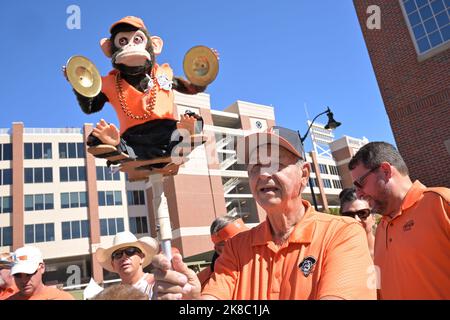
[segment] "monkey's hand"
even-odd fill
[[[62,66],[62,69],[63,75],[67,81],[69,81],[68,78],[67,73],[66,66]]]
[[[92,134],[99,139],[104,143],[109,145],[116,146],[120,144],[120,133],[117,127],[113,124],[109,124],[103,119],[101,119],[99,123],[97,123],[96,127],[93,129]]]
[[[188,131],[191,136],[195,134],[195,124],[197,120],[196,118],[187,114],[184,114],[180,116],[180,120],[177,124],[177,129],[183,129]]]
[[[218,51],[216,49],[212,48],[210,48],[212,52],[216,55],[218,61],[219,59],[220,61],[220,56]]]

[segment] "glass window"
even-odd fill
[[[25,168],[25,183],[33,183],[33,168]]]
[[[71,222],[72,234],[72,239],[77,239],[81,237],[80,222],[81,221],[73,221]]]
[[[54,209],[54,201],[53,194],[45,194],[45,208],[46,210],[50,210]]]
[[[60,170],[60,181],[62,182],[66,182],[70,181],[68,179],[68,168],[66,167],[61,167],[59,168]]]
[[[3,147],[3,160],[12,160],[12,144],[8,143],[10,144],[4,144]]]
[[[74,158],[78,157],[76,155],[76,144],[74,143],[68,143],[68,158]]]
[[[33,211],[34,209],[34,196],[32,195],[25,195],[25,211]]]
[[[25,225],[25,243],[34,243],[34,225]]]
[[[61,193],[61,208],[69,208],[70,206],[69,193]]]
[[[104,179],[104,174],[103,167],[97,166],[96,167],[96,176],[98,181],[103,181]]]
[[[70,206],[71,208],[75,208],[79,207],[79,193],[77,192],[71,192],[70,195]]]
[[[71,239],[70,224],[70,222],[62,222],[62,240]]]
[[[107,191],[105,192],[106,196],[106,205],[109,206],[115,205],[114,204],[114,195],[113,191]]]
[[[85,167],[78,167],[78,181],[86,181],[86,172]]]
[[[148,233],[147,217],[146,219],[146,217],[142,217],[142,233]]]
[[[35,210],[43,210],[44,208],[44,195],[42,194],[36,194],[35,196],[34,194],[35,200]]]
[[[114,191],[114,205],[122,205],[122,202],[121,191]]]
[[[45,235],[44,224],[36,224],[35,227],[35,242],[44,242],[45,240]]]
[[[59,143],[59,156],[62,160],[63,159],[67,158],[67,144],[65,143]]]
[[[328,171],[327,166],[323,164],[319,164],[320,173],[324,174],[328,174]]]
[[[111,235],[115,235],[117,233],[116,230],[116,222],[114,218],[110,218],[106,220],[108,220],[108,234]]]
[[[3,169],[3,180],[2,184],[5,185],[12,185],[12,169]]]
[[[46,225],[45,223],[46,237],[45,241],[53,241],[55,240],[54,235],[54,224],[52,223],[47,223]]]
[[[3,204],[2,205],[2,212],[5,213],[11,213],[13,208],[12,207],[12,197],[10,196],[4,196],[2,200]]]
[[[99,206],[104,206],[106,205],[105,198],[105,192],[103,191],[99,191],[98,194],[98,200]]]
[[[46,167],[48,168],[44,168],[44,178],[45,176],[44,182],[49,183],[53,182],[52,173],[52,168],[50,167]]]
[[[104,172],[105,180],[107,181],[111,181],[112,179],[111,171],[106,167],[104,167]]]
[[[118,171],[114,173],[113,176],[113,180],[118,181],[120,181],[120,172]]]
[[[124,222],[123,218],[118,218],[116,219],[117,227],[117,232],[123,232],[124,230]]]
[[[89,221],[87,220],[82,220],[81,223],[81,229],[82,235],[81,233],[82,238],[86,238],[89,237]]]
[[[107,220],[105,219],[100,219],[100,230],[101,236],[105,236],[108,235],[108,231]]]
[[[331,181],[328,179],[322,179],[323,183],[325,188],[329,188],[333,187],[331,185]]]
[[[33,159],[33,144],[31,143],[25,143],[24,146],[24,158],[27,159]]]
[[[84,152],[85,148],[84,143],[77,143],[77,152],[78,158],[84,158],[85,156],[85,150]]]
[[[42,183],[44,181],[43,178],[43,168],[33,168],[34,170],[34,183]]]
[[[136,219],[137,227],[137,231],[138,233],[142,233],[142,222],[141,217],[137,217]]]
[[[4,145],[2,144],[0,144],[0,160],[7,160],[3,158],[3,151]]]
[[[79,193],[80,199],[80,207],[87,207],[87,192],[81,192]]]
[[[130,232],[134,234],[135,234],[139,233],[137,231],[137,226],[136,219],[135,217],[131,217],[130,219],[129,217],[129,224]]]
[[[4,227],[2,231],[2,240],[3,246],[11,246],[12,244],[12,227],[10,226],[8,227]]]
[[[34,154],[33,159],[41,159],[43,158],[42,147],[43,147],[42,143],[35,143],[33,144],[33,148]]]
[[[44,146],[44,151],[43,149],[44,155],[44,159],[52,159],[52,150],[51,143],[44,143],[43,148]]]
[[[138,205],[140,204],[139,197],[139,193],[137,191],[133,191],[133,204]]]
[[[69,167],[69,181],[78,181],[77,175],[78,173],[77,167]]]

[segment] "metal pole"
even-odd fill
[[[153,174],[155,175],[150,175],[149,179],[152,185],[153,201],[153,207],[155,215],[155,219],[156,225],[159,225],[159,238],[161,245],[162,250],[165,256],[170,260],[172,259],[171,242],[172,237],[172,233],[169,212],[168,208],[167,199],[165,196],[163,188],[163,174]]]
[[[313,203],[316,211],[318,211],[318,207],[317,202],[313,188],[313,184],[312,183],[313,181],[310,175],[309,177],[309,182],[311,193]]]

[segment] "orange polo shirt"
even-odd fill
[[[376,299],[376,290],[368,284],[370,275],[367,271],[373,269],[373,263],[370,255],[364,230],[355,219],[314,212],[307,200],[302,202],[306,210],[303,218],[294,228],[288,240],[280,248],[273,242],[268,220],[250,230],[238,234],[226,243],[224,251],[216,261],[215,270],[201,294],[214,296],[219,299],[241,299],[262,300],[295,299],[319,299],[326,296],[336,296],[345,299]],[[311,266],[307,264],[308,260],[316,262]]]
[[[450,204],[438,194],[428,189],[417,180],[406,195],[401,207],[401,211],[393,218],[383,217],[378,226],[376,234],[374,259],[375,263],[380,269],[380,289],[379,293],[381,299],[450,299]],[[450,189],[438,188],[448,195],[446,199],[450,199]]]
[[[116,86],[116,76],[119,70],[112,70],[108,75],[102,78],[102,91],[107,97],[110,103],[116,111],[119,121],[121,134],[131,127],[157,119],[174,119],[174,95],[172,90],[165,90],[159,86],[159,82],[155,80],[156,92],[156,100],[154,108],[149,118],[140,120],[133,119],[125,114],[120,103]],[[133,114],[137,116],[143,116],[147,104],[146,100],[147,94],[141,92],[122,79],[120,82],[123,91],[123,95],[129,110]],[[160,66],[155,65],[155,77],[165,75],[169,81],[173,79],[173,71],[167,63]]]
[[[203,289],[210,278],[212,274],[212,271],[210,266],[208,266],[201,271],[197,273],[197,276],[201,284],[202,291]]]
[[[53,287],[44,286],[43,290],[38,294],[33,295],[30,297],[25,297],[19,292],[8,298],[7,300],[74,300],[74,297],[69,293],[58,289]]]
[[[11,287],[9,287],[4,289],[0,288],[0,300],[5,300],[11,296],[18,292],[18,290],[16,286],[15,285]]]

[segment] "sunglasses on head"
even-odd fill
[[[366,219],[371,213],[371,210],[367,208],[368,209],[363,209],[355,211],[349,211],[343,212],[342,211],[341,216],[345,216],[355,218],[357,216],[362,220]]]
[[[113,260],[114,259],[120,259],[124,253],[129,257],[133,256],[133,255],[142,253],[143,252],[139,249],[135,247],[128,247],[128,248],[117,250],[113,252],[111,256]]]
[[[371,169],[366,173],[354,181],[353,183],[356,188],[361,189],[364,187],[364,182],[367,177],[372,173],[377,170],[380,166],[377,166]]]

